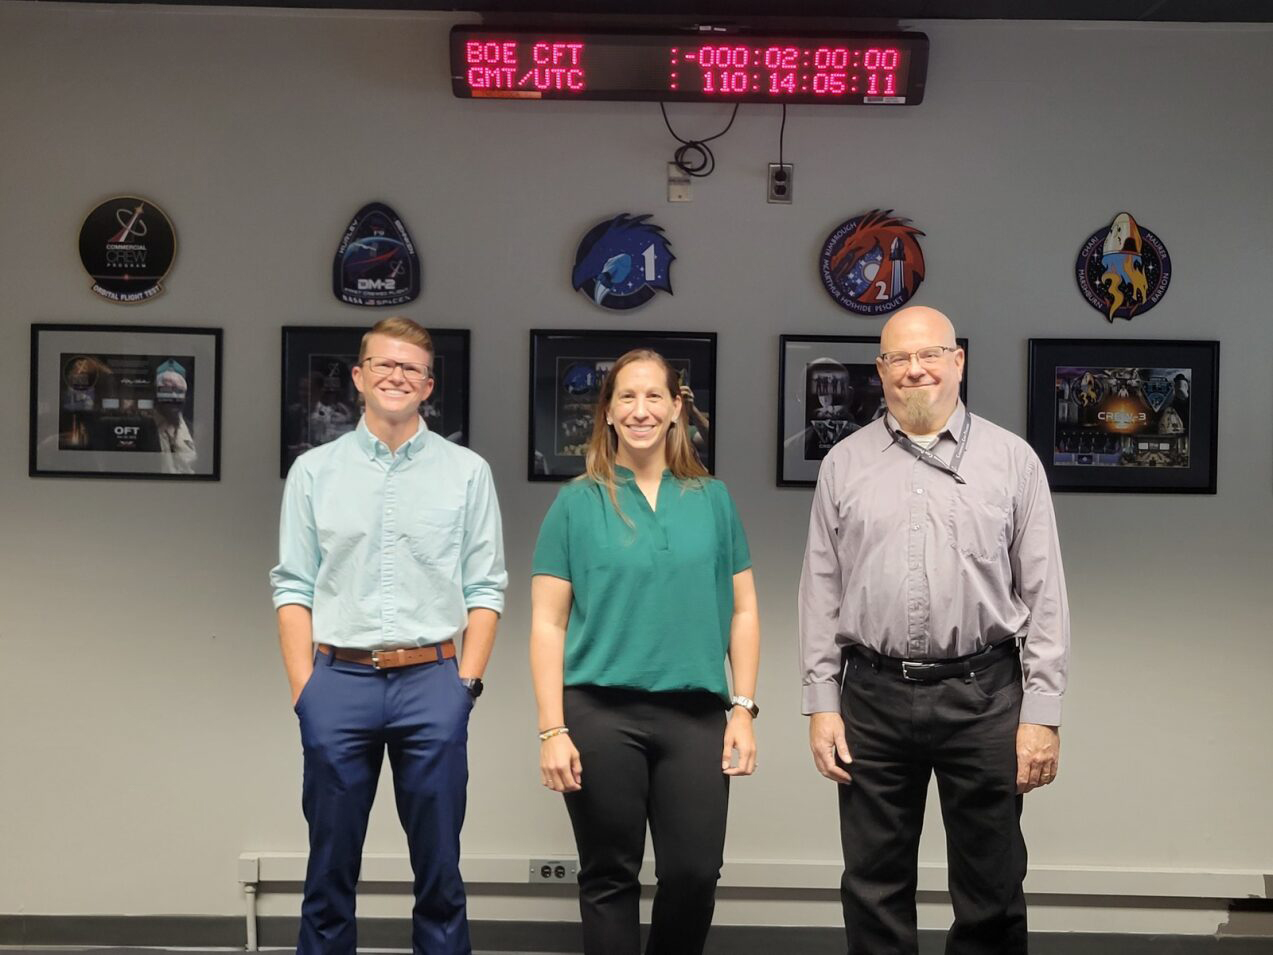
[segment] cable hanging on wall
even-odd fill
[[[664,103],[660,102],[660,109],[669,133],[681,144],[674,153],[673,162],[682,172],[691,177],[702,178],[708,176],[715,170],[715,155],[707,144],[725,135],[731,128],[737,115],[740,104],[735,103],[730,119],[724,128],[718,133],[700,140],[682,138],[672,128]]]
[[[780,167],[784,165],[783,152],[783,148],[785,132],[785,127],[787,116],[787,104],[783,102],[782,107],[780,130],[779,137],[779,163]]]

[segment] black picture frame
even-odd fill
[[[1043,463],[1052,491],[1147,493],[1217,493],[1219,342],[1211,340],[1029,339],[1027,438]]]
[[[285,478],[293,462],[306,450],[324,444],[355,428],[360,417],[361,399],[353,384],[351,375],[367,326],[332,326],[292,325],[282,327],[282,354],[280,420],[280,476]],[[434,392],[421,407],[421,413],[430,429],[461,445],[469,446],[471,332],[466,329],[428,328],[434,347]]]
[[[529,481],[566,481],[583,473],[583,447],[591,436],[593,410],[605,372],[616,359],[633,348],[652,348],[680,371],[694,397],[695,420],[691,422],[701,460],[708,471],[715,474],[716,354],[717,335],[713,332],[582,330],[555,330],[533,329],[530,333],[530,378],[527,471]]]
[[[879,336],[852,336],[785,334],[779,337],[779,393],[777,427],[776,480],[779,487],[814,487],[821,462],[835,443],[884,414],[884,396],[875,359],[879,352]],[[960,337],[955,340],[965,353],[964,372],[959,395],[966,405],[969,370],[969,339]],[[816,409],[814,400],[827,399]],[[818,395],[819,381],[827,387]]]
[[[29,476],[214,481],[220,480],[222,348],[222,328],[194,327],[36,323],[31,325]]]

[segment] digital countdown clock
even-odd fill
[[[766,102],[858,105],[862,104],[915,105],[924,99],[929,39],[923,33],[891,33],[806,36],[763,36],[711,33],[668,34],[605,32],[556,33],[487,27],[454,27],[451,32],[450,53],[453,93],[460,98]]]

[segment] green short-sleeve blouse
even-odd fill
[[[616,468],[618,502],[630,525],[615,510],[605,487],[584,479],[564,485],[542,523],[531,571],[571,581],[573,595],[565,646],[564,684],[631,688],[654,692],[707,690],[729,701],[724,665],[733,610],[733,576],[751,566],[750,552],[738,512],[724,484],[712,478],[680,482],[665,470],[653,510],[628,469]]]

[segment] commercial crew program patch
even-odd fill
[[[124,304],[134,304],[150,300],[163,291],[162,281],[171,269],[176,251],[175,231],[167,215],[150,200],[130,195],[112,198],[94,208],[85,219],[79,234],[79,251],[83,266],[93,280],[92,291],[109,301]]]

